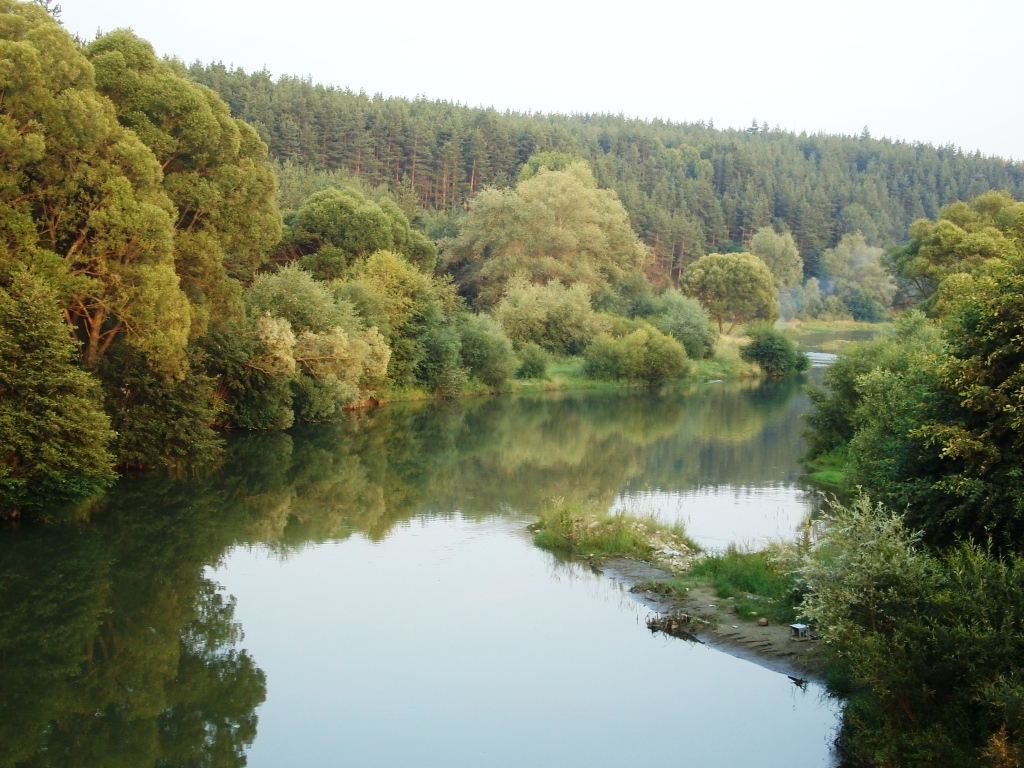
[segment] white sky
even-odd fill
[[[159,52],[191,61],[221,61],[250,71],[266,67],[274,74],[310,76],[314,81],[387,95],[434,98],[527,111],[604,112],[687,121],[713,119],[717,127],[747,127],[752,119],[798,131],[857,134],[866,124],[873,135],[956,146],[1024,160],[1024,73],[1019,36],[1024,26],[1023,0],[723,0],[712,2],[638,0],[616,4],[531,0],[502,3],[449,0],[389,1],[277,0],[62,0],[64,25],[88,40],[98,31],[130,26]]]

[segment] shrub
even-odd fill
[[[756,363],[768,376],[779,376],[806,370],[811,365],[808,356],[800,351],[795,342],[769,324],[756,324],[749,327],[748,331],[751,341],[740,348],[740,356],[744,361]]]
[[[667,291],[660,299],[661,306],[659,315],[652,319],[654,325],[662,332],[674,338],[684,346],[689,357],[695,359],[709,358],[713,355],[717,334],[709,314],[697,300],[675,291]]]
[[[537,344],[531,342],[524,345],[519,351],[520,366],[516,375],[520,379],[548,379],[547,370],[550,360],[548,353]]]
[[[490,387],[501,388],[516,372],[520,364],[513,351],[512,345],[498,324],[487,316],[469,316],[461,328],[461,359],[469,374]]]
[[[618,339],[606,334],[600,334],[585,351],[584,374],[591,378],[602,379],[624,379],[655,384],[684,376],[687,371],[686,349],[676,340],[663,334],[655,328],[647,327],[632,332]]]
[[[521,346],[532,342],[555,354],[566,355],[580,354],[597,331],[597,319],[590,303],[590,293],[586,287],[578,284],[567,288],[556,282],[541,286],[529,284],[523,281],[513,281],[505,297],[495,309],[494,315],[514,344]]]
[[[427,331],[423,338],[423,345],[425,354],[418,367],[418,379],[439,397],[455,397],[460,394],[467,378],[466,371],[462,366],[460,357],[461,341],[455,329],[448,326],[435,326]]]

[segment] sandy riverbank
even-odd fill
[[[698,586],[690,589],[685,596],[668,596],[649,591],[634,591],[636,585],[645,581],[671,579],[673,573],[640,561],[623,558],[610,558],[593,567],[601,573],[630,589],[637,600],[659,616],[684,613],[695,618],[674,635],[684,637],[691,635],[694,640],[713,646],[722,651],[757,663],[765,667],[788,675],[796,681],[811,680],[819,681],[815,652],[819,645],[816,640],[792,640],[790,628],[784,625],[759,626],[756,619],[740,619],[732,610],[731,599],[718,599],[710,589]]]

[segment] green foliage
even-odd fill
[[[585,162],[574,162],[561,171],[542,170],[536,175],[519,183],[515,189],[488,189],[477,195],[460,225],[460,235],[445,252],[445,261],[463,292],[478,308],[487,309],[498,303],[515,277],[539,284],[556,282],[586,286],[592,294],[614,286],[639,269],[645,259],[645,249],[635,236],[623,206],[613,191],[600,189]]]
[[[717,129],[705,123],[676,123],[603,114],[565,115],[512,113],[421,99],[382,98],[345,89],[317,85],[302,77],[276,76],[213,65],[191,67],[192,76],[220,93],[238,116],[257,127],[275,159],[331,173],[345,173],[410,194],[420,206],[451,214],[483,188],[513,185],[526,159],[544,150],[586,160],[601,186],[615,190],[640,237],[654,252],[647,271],[667,283],[679,278],[689,263],[729,242],[743,243],[760,228],[774,224],[790,231],[804,260],[806,276],[820,276],[820,255],[845,233],[861,231],[871,245],[905,241],[910,223],[922,217],[935,218],[944,206],[991,189],[1007,189],[1018,198],[1024,197],[1024,178],[1020,163],[968,153],[950,146],[937,147],[868,136],[809,135],[768,129]],[[551,160],[535,161],[552,169]]]
[[[174,207],[174,265],[184,290],[192,302],[192,336],[201,333],[209,319],[224,319],[237,309],[238,281],[248,282],[281,236],[281,224],[277,206],[274,174],[266,159],[266,147],[252,127],[230,115],[227,105],[214,92],[188,79],[180,65],[157,58],[150,44],[125,29],[100,36],[85,49],[96,73],[96,89],[114,104],[119,122],[134,133],[152,153],[162,170],[162,188]]]
[[[468,377],[461,360],[461,340],[457,329],[448,325],[436,325],[427,329],[421,340],[423,351],[417,370],[417,380],[438,396],[444,398],[456,397],[461,394]]]
[[[671,336],[684,345],[688,356],[692,359],[710,358],[714,354],[717,333],[709,315],[699,301],[674,290],[667,290],[659,299],[658,312],[648,319],[664,334]]]
[[[1016,427],[1021,399],[1019,334],[1024,267],[1013,256],[988,275],[961,284],[945,324],[948,347],[943,345],[941,334],[918,313],[906,313],[892,333],[849,352],[825,376],[830,392],[812,395],[818,410],[809,418],[812,453],[821,453],[843,444],[849,444],[848,484],[860,486],[891,507],[908,509],[908,522],[924,531],[930,544],[948,544],[962,536],[994,540],[999,548],[1014,547],[1024,531],[1024,505],[1016,488],[1023,453]]]
[[[340,279],[350,274],[351,259],[343,249],[326,244],[314,252],[304,256],[297,262],[300,267],[311,274],[314,278],[320,281],[327,281]]]
[[[808,279],[804,285],[799,285],[779,293],[778,297],[780,313],[787,320],[797,319],[808,320],[837,320],[852,319],[850,308],[838,297],[822,290],[819,280],[813,277]]]
[[[985,549],[963,543],[941,557],[921,548],[920,535],[909,530],[902,519],[860,497],[848,508],[834,504],[821,541],[801,570],[806,593],[803,610],[825,642],[834,663],[844,667],[849,687],[839,744],[844,758],[858,764],[913,766],[976,766],[999,748],[1019,759],[1022,753],[1020,703],[1024,698],[1020,665],[1024,655],[1024,603],[1019,599],[1024,582],[1024,560],[1015,555],[1001,560]]]
[[[146,468],[164,466],[176,469],[194,468],[208,463],[219,455],[221,440],[211,428],[216,422],[216,405],[213,381],[200,370],[189,369],[181,377],[172,377],[148,365],[145,357],[128,345],[114,345],[104,357],[98,372],[104,384],[106,404],[116,436],[112,444],[118,465],[128,468]]]
[[[550,356],[545,350],[536,343],[528,342],[520,347],[518,351],[520,366],[516,374],[517,379],[547,379]]]
[[[807,434],[812,457],[821,455],[841,446],[847,445],[853,437],[862,414],[866,417],[871,409],[862,408],[862,391],[860,385],[862,378],[876,369],[897,376],[904,376],[934,368],[938,357],[943,354],[945,347],[940,330],[930,324],[920,312],[908,311],[899,318],[893,328],[878,335],[871,341],[847,345],[835,362],[824,371],[824,388],[810,390],[810,397],[816,409],[806,417],[810,429]]]
[[[592,304],[597,311],[629,318],[641,316],[645,317],[656,313],[662,309],[660,297],[656,296],[652,286],[643,273],[635,272],[626,275],[614,286],[602,288],[592,296]]]
[[[549,352],[561,355],[579,354],[588,344],[599,328],[599,320],[592,309],[589,290],[579,283],[566,288],[557,282],[540,285],[533,285],[521,280],[513,280],[509,286],[506,295],[492,313],[516,347],[534,342]]]
[[[970,203],[956,202],[943,208],[935,222],[922,219],[914,222],[910,229],[910,242],[901,247],[890,250],[885,260],[896,277],[899,288],[899,301],[904,304],[924,303],[925,310],[935,310],[936,291],[943,280],[955,274],[977,275],[995,260],[1003,259],[1013,253],[1020,253],[1024,243],[1024,205],[1005,192],[992,192],[975,197]]]
[[[6,0],[1,7],[2,70],[12,73],[4,87],[4,104],[0,127],[5,137],[4,163],[0,169],[0,239],[13,259],[29,264],[48,257],[36,250],[42,248],[63,260],[59,269],[46,270],[83,342],[83,357],[88,367],[95,368],[106,349],[120,335],[170,375],[180,373],[186,365],[185,352],[191,321],[190,305],[178,284],[173,254],[173,205],[163,189],[160,164],[135,133],[119,125],[113,104],[97,92],[94,70],[75,40],[38,6]]]
[[[849,309],[855,320],[872,321],[883,318],[886,311],[891,305],[897,287],[882,260],[883,253],[882,249],[869,246],[861,233],[845,234],[835,248],[825,251],[822,257],[822,267],[830,289],[829,293],[836,295]]]
[[[490,387],[496,389],[504,388],[520,367],[520,362],[516,357],[511,343],[497,323],[487,316],[472,315],[467,317],[459,329],[461,338],[460,354],[462,363],[470,375]]]
[[[424,235],[412,228],[406,215],[394,201],[385,197],[378,201],[371,200],[353,186],[341,190],[330,188],[311,194],[297,210],[284,235],[284,246],[289,258],[301,258],[303,267],[309,269],[319,280],[341,277],[347,269],[377,251],[389,251],[399,254],[423,270],[432,272],[436,259],[436,248]]]
[[[628,557],[642,560],[650,558],[653,551],[652,539],[656,538],[681,553],[693,548],[682,528],[666,526],[654,517],[639,517],[622,512],[595,512],[578,503],[563,503],[547,506],[541,510],[539,521],[531,526],[535,544],[543,548],[571,555],[580,554],[601,558],[616,557]]]
[[[774,277],[776,289],[781,291],[799,285],[803,276],[803,263],[792,235],[788,231],[778,235],[771,227],[761,227],[752,237],[749,244],[749,251],[766,263]]]
[[[1024,463],[1024,441],[1020,429],[1024,406],[1024,342],[1019,329],[1024,325],[1024,253],[1013,253],[974,279],[966,277],[942,288],[948,302],[945,326],[950,350],[936,371],[938,381],[922,418],[914,413],[907,414],[917,428],[909,435],[912,443],[923,442],[938,459],[932,462],[926,475],[930,483],[924,506],[943,510],[943,522],[931,529],[945,538],[967,533],[980,538],[992,536],[1003,546],[1016,547],[1024,533],[1024,499],[1018,489],[1021,467]],[[915,397],[927,397],[928,388],[920,388]]]
[[[100,406],[100,391],[94,378],[76,366],[78,349],[62,316],[56,295],[38,278],[18,268],[6,280],[0,275],[0,361],[0,453],[0,517],[16,514],[41,516],[54,507],[81,501],[103,490],[114,478],[109,445],[114,436],[109,421]]]
[[[265,364],[275,360],[269,356],[270,349],[259,332],[259,326],[253,328],[247,320],[229,324],[221,324],[201,340],[209,373],[217,378],[223,398],[217,424],[254,430],[285,429],[294,424],[294,394],[290,368]]]
[[[395,386],[410,387],[423,384],[432,390],[443,382],[450,393],[460,388],[466,376],[459,362],[458,333],[453,327],[464,308],[451,283],[424,273],[397,254],[381,250],[369,257],[350,281],[337,287],[338,296],[352,303],[365,324],[374,324],[392,351],[386,375]],[[443,361],[429,355],[444,353]]]
[[[274,274],[259,275],[245,295],[247,314],[246,334],[259,337],[259,345],[237,348],[252,355],[240,361],[266,375],[291,379],[296,415],[303,421],[317,422],[337,418],[344,406],[355,400],[374,396],[383,387],[391,353],[384,338],[375,327],[363,328],[355,314],[353,305],[341,298],[325,284],[317,281],[297,266],[291,265]],[[280,415],[284,403],[263,403],[258,410],[266,414],[267,425],[288,420]],[[262,377],[245,376],[246,380],[258,385],[266,383]],[[253,392],[246,399],[259,401],[264,397]]]
[[[544,152],[531,155],[520,169],[517,179],[520,182],[525,181],[537,175],[541,170],[554,171],[564,171],[574,164],[579,163],[586,166],[586,161],[580,157],[560,152]]]
[[[605,333],[599,334],[586,349],[584,355],[584,374],[591,378],[611,380],[620,379],[656,384],[684,377],[688,369],[686,350],[679,342],[648,325],[618,338]]]
[[[756,363],[764,373],[770,376],[780,376],[805,371],[810,367],[810,361],[807,355],[801,352],[795,341],[769,323],[756,323],[747,327],[746,332],[751,340],[739,349],[740,356],[744,361]]]
[[[778,318],[773,275],[764,262],[750,253],[733,253],[729,254],[712,254],[704,257],[688,267],[684,276],[684,287],[687,293],[697,298],[716,321],[721,333],[726,319],[730,321],[729,332],[738,323],[759,319],[772,322]]]

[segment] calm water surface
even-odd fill
[[[655,762],[666,765],[828,766],[837,709],[813,683],[800,690],[785,676],[704,646],[650,634],[642,623],[647,611],[615,582],[535,548],[523,529],[540,505],[559,498],[634,509],[686,521],[693,536],[709,547],[794,535],[810,512],[813,495],[801,484],[799,414],[808,407],[801,379],[776,382],[724,382],[656,393],[567,394],[394,407],[356,415],[342,424],[231,439],[224,466],[203,476],[176,480],[150,476],[124,481],[103,501],[90,523],[57,530],[25,527],[0,533],[0,765],[413,766],[624,766]]]

